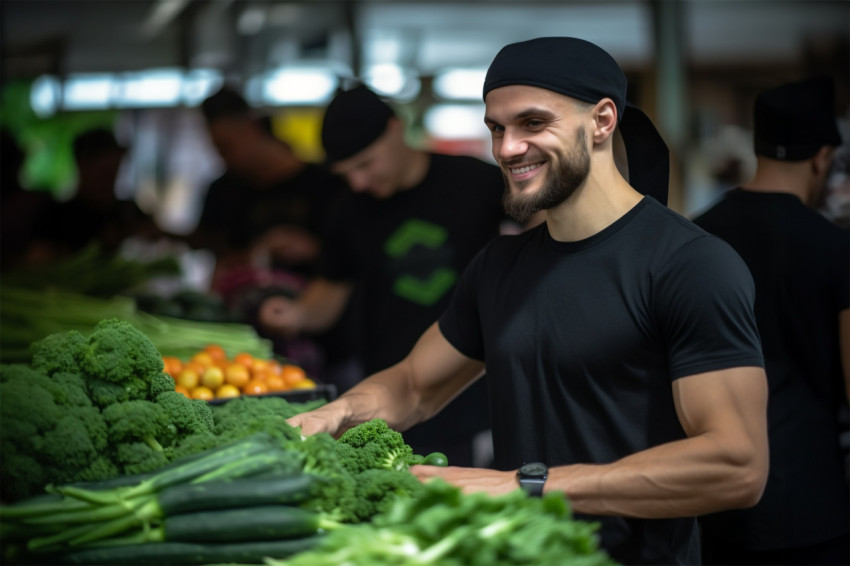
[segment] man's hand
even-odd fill
[[[485,492],[491,495],[501,495],[520,488],[516,476],[516,471],[500,471],[489,469],[485,469],[450,466],[445,467],[422,465],[410,466],[410,471],[421,481],[426,482],[433,478],[439,477],[460,488],[464,493]]]
[[[314,410],[298,414],[287,419],[288,424],[295,427],[300,427],[302,436],[308,436],[323,432],[328,433],[336,438],[346,430],[343,428],[344,418],[344,414],[342,410],[338,410],[337,404],[332,402],[322,406]]]
[[[301,330],[301,313],[297,304],[291,299],[281,296],[273,296],[264,300],[260,306],[259,313],[259,321],[261,325],[269,330],[280,333],[286,336],[290,336],[297,335]]]

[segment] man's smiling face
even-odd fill
[[[493,156],[501,168],[506,181],[504,203],[507,213],[521,222],[536,212],[555,207],[569,198],[585,181],[590,169],[590,154],[587,142],[587,135],[581,121],[583,103],[544,89],[522,85],[513,85],[492,90],[487,94],[485,122],[491,132]]]

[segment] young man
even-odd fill
[[[333,434],[378,416],[400,431],[429,418],[485,371],[494,413],[492,423],[497,470],[416,466],[413,472],[423,480],[438,476],[469,491],[508,492],[522,486],[534,493],[562,490],[579,517],[601,521],[601,544],[616,561],[631,564],[692,564],[700,562],[696,515],[727,508],[752,506],[759,500],[767,474],[766,383],[753,311],[753,283],[745,265],[729,246],[633,188],[618,171],[614,150],[614,133],[624,111],[631,129],[640,111],[625,106],[626,80],[615,60],[597,46],[575,38],[541,38],[505,46],[490,66],[484,84],[485,120],[492,133],[493,153],[507,180],[508,209],[520,215],[545,210],[545,223],[522,234],[497,238],[480,253],[464,274],[445,313],[424,334],[405,360],[368,378],[334,402],[289,420],[306,434],[327,430]],[[649,140],[626,131],[626,117],[622,123],[632,183],[646,180],[640,168],[664,160],[664,153],[646,160],[633,160],[629,142]]]
[[[847,404],[850,388],[850,235],[814,210],[825,185],[835,149],[842,144],[833,110],[834,86],[830,78],[822,77],[787,83],[760,93],[754,107],[754,146],[758,170],[751,181],[727,192],[717,204],[693,220],[697,225],[727,241],[740,254],[752,272],[756,287],[755,313],[762,341],[769,387],[770,472],[762,500],[752,509],[722,512],[702,518],[704,561],[709,564],[848,564],[850,560],[850,502],[845,463],[839,444],[839,410]]]
[[[424,330],[444,311],[458,276],[487,241],[498,235],[502,223],[507,219],[500,201],[504,184],[498,167],[473,157],[441,155],[414,148],[406,142],[405,124],[390,106],[369,89],[362,85],[338,93],[326,108],[321,135],[329,170],[345,179],[350,190],[329,223],[318,275],[295,302],[279,296],[264,302],[260,318],[270,331],[289,333],[315,333],[338,327],[353,334],[364,373],[372,373],[394,364],[406,356]],[[488,429],[486,390],[482,382],[460,396],[439,418],[408,431],[405,440],[419,452],[443,451],[453,462],[472,465],[474,436]],[[363,377],[362,373],[338,384],[343,391]]]

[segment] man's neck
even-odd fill
[[[605,167],[601,173],[591,174],[582,186],[562,204],[545,212],[549,232],[556,241],[580,241],[596,234],[615,222],[640,202],[643,196],[630,186],[614,167]]]
[[[740,186],[744,190],[753,192],[776,193],[785,193],[794,195],[801,199],[804,203],[808,203],[810,198],[809,192],[811,167],[808,161],[796,162],[779,162],[771,160],[764,160],[760,158],[755,176],[748,182]]]

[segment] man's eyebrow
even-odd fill
[[[556,118],[556,114],[548,109],[540,107],[530,107],[512,116],[509,120],[517,120],[532,117],[538,117],[548,119],[552,119]],[[485,124],[497,124],[498,122],[485,114],[484,120]]]

